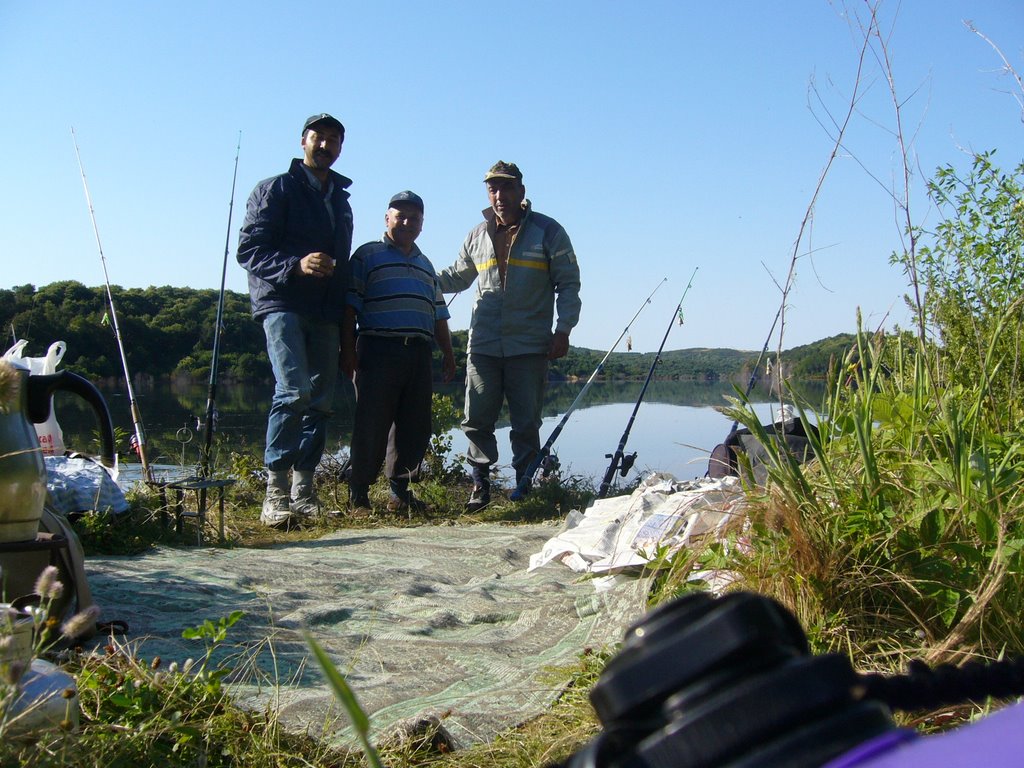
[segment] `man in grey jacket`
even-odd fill
[[[265,458],[269,478],[260,521],[270,527],[286,527],[320,511],[312,480],[326,444],[326,424],[331,412],[338,375],[341,325],[350,278],[349,260],[354,221],[347,190],[352,181],[330,169],[340,154],[344,136],[344,125],[330,114],[320,113],[305,120],[301,141],[304,158],[292,160],[289,171],[260,182],[251,193],[239,238],[237,259],[247,272],[253,317],[262,323],[276,386],[268,419]]]
[[[464,430],[469,442],[468,457],[475,486],[466,510],[476,511],[490,502],[490,469],[499,457],[494,430],[503,402],[508,402],[511,425],[510,440],[517,483],[521,483],[529,465],[540,451],[541,412],[549,362],[567,355],[570,332],[580,319],[580,271],[568,234],[554,219],[532,210],[520,172],[516,164],[499,161],[484,176],[490,207],[483,211],[484,220],[468,234],[455,263],[438,275],[443,293],[461,292],[476,282],[476,293],[469,332]]]

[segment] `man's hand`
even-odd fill
[[[333,258],[327,254],[322,252],[313,252],[303,257],[296,266],[298,273],[304,275],[322,278],[328,278],[334,273],[335,262]]]
[[[548,360],[554,360],[566,356],[569,350],[569,335],[563,332],[555,332],[552,337],[549,348],[548,355]]]
[[[442,353],[443,364],[442,365],[442,376],[445,383],[450,382],[454,377],[456,371],[456,367],[447,320],[443,319],[435,320],[434,332],[435,340]]]
[[[358,357],[354,349],[347,349],[343,346],[340,352],[339,359],[339,367],[340,371],[348,380],[353,380],[358,367]]]
[[[444,384],[453,380],[456,372],[456,365],[453,354],[449,353],[443,354],[442,376]]]

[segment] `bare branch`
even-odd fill
[[[903,104],[898,95],[887,41],[878,31],[876,26],[875,33],[878,44],[879,61],[888,84],[895,122],[895,131],[900,160],[899,169],[902,173],[902,203],[897,203],[898,212],[903,216],[903,230],[909,239],[907,264],[913,292],[920,338],[925,339],[925,317],[917,268],[917,231],[914,227],[910,212],[911,165],[910,158],[910,144],[906,141],[903,126]]]
[[[862,86],[865,68],[865,61],[870,50],[871,34],[864,34],[854,79],[852,92],[846,113],[836,123],[836,131],[829,156],[820,174],[802,220],[793,246],[787,275],[784,281],[779,311],[776,320],[780,322],[778,342],[778,352],[781,356],[785,325],[785,316],[788,297],[795,281],[797,264],[805,237],[812,224],[815,206],[832,166],[842,150],[844,137],[851,121],[857,110],[857,105],[863,94]],[[876,29],[877,21],[876,16],[877,6],[869,5],[870,17],[868,30]]]
[[[1003,62],[1002,72],[1011,76],[1016,83],[1019,93],[1012,94],[1021,109],[1021,120],[1024,122],[1024,91],[1024,80],[1016,71],[1002,52],[1000,48],[989,38],[977,29],[970,20],[964,20],[964,24],[966,28],[989,44]]]

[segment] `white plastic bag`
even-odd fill
[[[45,357],[34,358],[22,356],[28,341],[21,339],[4,354],[3,359],[14,364],[27,368],[32,375],[44,375],[56,373],[58,366],[66,351],[66,342],[58,341],[51,344]],[[51,397],[50,415],[46,422],[34,425],[44,456],[64,455],[65,449],[62,430],[56,418]]]

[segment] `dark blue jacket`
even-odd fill
[[[256,185],[248,200],[245,219],[239,234],[237,260],[247,271],[253,318],[259,319],[270,312],[290,311],[327,321],[341,321],[350,280],[349,259],[353,233],[353,217],[347,189],[352,180],[333,171],[329,171],[333,186],[331,201],[336,219],[333,228],[321,194],[311,185],[299,159],[294,159],[288,172],[265,180]],[[295,266],[306,254],[319,251],[330,255],[337,261],[333,277],[326,279],[293,273]]]

